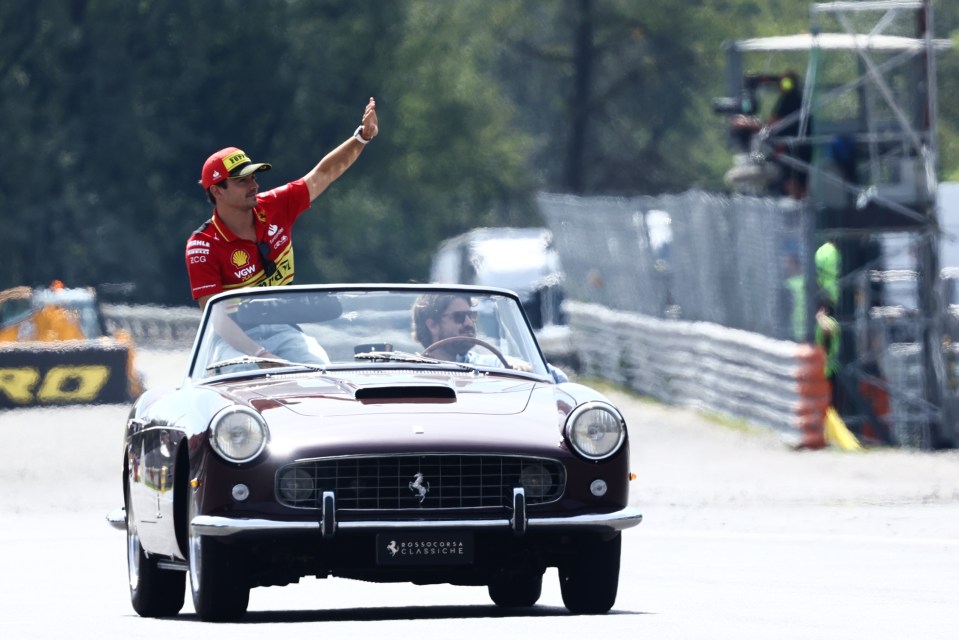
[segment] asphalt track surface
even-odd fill
[[[490,604],[484,588],[367,584],[353,581],[306,579],[296,586],[253,590],[249,615],[240,624],[212,625],[198,622],[188,601],[179,617],[162,620],[140,619],[130,608],[126,583],[125,536],[105,525],[104,514],[121,504],[121,436],[128,405],[0,411],[0,436],[5,457],[0,472],[0,636],[6,640],[33,638],[262,638],[433,638],[548,637],[759,638],[955,638],[959,621],[959,452],[921,452],[887,449],[855,453],[789,450],[769,431],[725,425],[690,411],[668,407],[612,392],[630,423],[634,502],[643,508],[645,522],[625,534],[619,598],[609,616],[569,616],[563,607],[554,570],[547,573],[541,602],[531,610],[503,611]],[[185,362],[185,352],[143,351],[138,358],[148,386],[176,385]]]

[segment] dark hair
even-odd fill
[[[219,186],[222,188],[226,188],[227,178],[213,184],[210,188],[206,190],[207,198],[210,203],[214,205],[216,204],[216,201],[212,191],[213,186]]]
[[[426,323],[428,319],[438,320],[455,299],[463,299],[471,303],[470,297],[462,293],[431,293],[422,295],[414,302],[412,321],[412,335],[424,347],[430,346],[433,342],[432,335]]]

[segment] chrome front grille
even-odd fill
[[[335,495],[337,510],[391,510],[424,509],[512,508],[512,489],[523,486],[527,505],[541,504],[557,500],[563,493],[566,481],[565,468],[560,462],[552,459],[516,456],[430,454],[374,457],[348,457],[299,461],[283,467],[276,474],[275,494],[280,504],[300,508],[319,508],[323,492],[332,491]]]

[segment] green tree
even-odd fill
[[[369,95],[377,97],[383,132],[350,172],[319,199],[299,223],[295,237],[298,282],[424,279],[433,249],[444,238],[475,226],[539,224],[531,195],[537,190],[598,194],[653,194],[698,186],[718,189],[730,161],[724,118],[711,113],[711,99],[726,92],[723,40],[798,32],[809,28],[809,4],[792,0],[713,0],[661,3],[620,0],[375,0],[267,0],[254,4],[233,0],[70,0],[13,0],[0,4],[0,204],[4,225],[0,287],[64,280],[69,285],[135,281],[138,302],[190,304],[183,252],[185,237],[211,214],[197,181],[203,160],[213,151],[232,144],[275,166],[260,185],[267,189],[302,176],[325,153],[351,134]],[[941,174],[959,180],[959,54],[953,50],[939,58]],[[954,34],[959,27],[959,6],[936,0],[936,36]]]
[[[749,1],[717,1],[694,3],[640,3],[623,0],[566,0],[541,4],[532,0],[497,3],[490,17],[504,44],[500,72],[515,102],[522,107],[520,127],[537,135],[538,147],[533,159],[546,189],[576,193],[655,193],[697,186],[718,187],[729,159],[722,119],[710,113],[711,98],[723,92],[722,43],[726,38],[751,36],[760,19],[771,20],[768,3]]]
[[[311,262],[317,266],[318,279],[426,279],[431,254],[441,239],[477,225],[528,224],[535,218],[531,205],[532,183],[527,179],[526,156],[530,137],[513,128],[512,109],[489,70],[495,44],[489,31],[476,27],[483,24],[484,3],[420,1],[404,3],[400,39],[376,60],[377,93],[384,136],[363,154],[363,169],[334,186],[329,225],[321,218],[312,218],[305,223],[310,239]]]
[[[474,68],[485,52],[458,44],[472,40],[476,22],[454,6],[429,1],[357,3],[345,0],[268,0],[253,6],[236,0],[184,3],[173,0],[41,2],[5,3],[0,10],[0,109],[5,125],[0,134],[5,161],[0,186],[9,250],[0,285],[44,284],[57,277],[71,286],[125,280],[136,281],[138,300],[177,304],[190,302],[183,253],[185,237],[211,213],[197,181],[204,158],[218,148],[234,144],[275,165],[265,189],[302,176],[321,156],[351,134],[368,96],[379,99],[384,132],[353,170],[318,200],[297,230],[298,281],[422,279],[430,254],[442,233],[470,222],[529,217],[529,207],[514,216],[512,203],[528,200],[521,136],[513,136],[493,79]],[[431,45],[432,31],[446,36]]]

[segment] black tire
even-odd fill
[[[136,523],[135,515],[129,491],[126,510],[127,526],[127,551],[129,586],[132,606],[138,615],[145,617],[166,617],[176,615],[182,608],[185,598],[185,577],[181,571],[165,570],[158,567],[156,558],[148,557],[141,546]]]
[[[560,586],[564,605],[573,614],[602,614],[607,612],[613,607],[617,594],[620,568],[621,534],[617,532],[614,537],[606,541],[599,538],[589,538],[578,544],[574,552],[559,567]]]
[[[248,606],[250,589],[243,574],[229,549],[214,539],[194,534],[190,526],[189,541],[189,579],[194,607],[198,616],[204,621],[215,622],[232,622],[241,619],[245,614]],[[190,502],[189,523],[197,513],[196,499],[192,498]]]
[[[543,573],[531,574],[509,575],[497,578],[488,585],[488,590],[490,598],[497,606],[507,608],[522,608],[534,606],[541,597]]]

